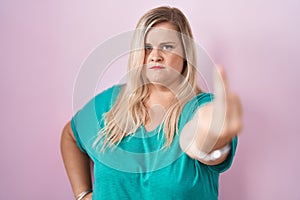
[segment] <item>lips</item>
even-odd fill
[[[150,69],[164,69],[164,67],[157,65],[155,66],[150,67]]]

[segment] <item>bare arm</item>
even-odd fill
[[[219,69],[219,74],[215,73],[214,82],[215,92],[215,97],[212,102],[199,108],[190,122],[186,124],[182,131],[180,141],[181,149],[191,157],[199,160],[199,161],[208,165],[216,165],[222,163],[227,157],[229,152],[226,153],[218,159],[209,161],[204,160],[198,157],[196,152],[210,153],[217,149],[221,149],[231,142],[232,139],[240,132],[242,125],[242,109],[239,97],[234,93],[229,91],[226,76],[224,70]],[[218,74],[221,78],[217,79]]]
[[[88,190],[92,188],[91,174],[90,165],[90,159],[87,154],[83,153],[78,147],[76,143],[70,122],[68,122],[65,126],[62,133],[61,138],[61,150],[62,156],[64,163],[65,168],[71,184],[74,195],[77,196],[82,192]]]
[[[184,126],[180,140],[181,144],[180,145],[184,152],[192,158],[196,159],[205,164],[210,165],[216,165],[222,163],[228,157],[229,151],[218,159],[212,161],[200,160],[196,153],[198,150],[204,153],[209,154],[215,150],[220,149],[230,143],[233,138],[239,131],[238,127],[234,130],[230,130],[230,134],[228,134],[228,128],[226,127],[217,126],[217,133],[213,132],[213,127],[214,123],[212,122],[213,118],[213,111],[214,109],[211,103],[202,107],[198,110],[193,118]]]

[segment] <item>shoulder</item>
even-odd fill
[[[184,125],[190,120],[191,120],[194,115],[199,108],[204,105],[211,102],[213,99],[213,94],[209,93],[205,93],[201,92],[202,93],[199,93],[189,100],[184,106],[182,110],[181,115],[180,124]]]
[[[108,99],[112,99],[113,97],[114,101],[116,97],[117,98],[120,92],[124,86],[125,85],[114,85],[110,87],[97,94],[94,99],[96,100],[105,99],[103,100]]]
[[[110,87],[109,87],[101,92],[94,96],[86,105],[87,106],[91,104],[95,105],[96,106],[100,105],[103,106],[112,106],[118,97],[124,85],[114,85]]]
[[[207,103],[209,103],[213,100],[214,96],[212,93],[206,93],[202,92],[200,93],[199,93],[193,97],[193,98],[189,100],[185,106],[186,107],[194,111],[195,110]]]
[[[198,94],[197,94],[195,98],[196,98],[197,102],[199,105],[200,106],[203,104],[211,102],[213,100],[214,96],[212,93],[206,93],[202,92]]]
[[[118,96],[120,91],[122,90],[123,85],[114,85],[104,90],[98,94],[94,97],[78,111],[76,113],[71,120],[71,126],[78,145],[81,149],[87,150],[92,144],[90,146],[90,139],[95,137],[104,123],[104,114],[110,110]]]
[[[119,94],[122,89],[123,85],[114,85],[99,93],[91,99],[77,112],[76,113],[74,117],[78,119],[83,119],[81,120],[88,118],[87,116],[94,116],[96,113],[96,116],[100,117],[104,113],[110,110],[119,95]]]

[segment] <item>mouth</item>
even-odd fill
[[[155,66],[150,67],[150,69],[158,70],[159,69],[164,69],[164,67],[157,65]]]

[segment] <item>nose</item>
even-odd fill
[[[151,51],[151,52],[149,56],[150,61],[153,62],[159,62],[163,61],[163,58],[161,54],[160,49],[156,48],[153,48]]]

